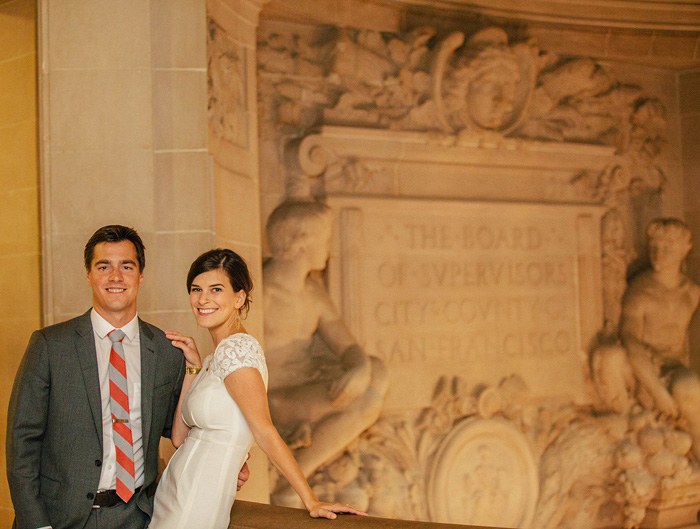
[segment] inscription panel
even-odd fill
[[[594,206],[552,205],[331,197],[328,202],[336,216],[335,242],[329,264],[329,287],[339,306],[348,307],[340,297],[352,291],[354,317],[345,319],[370,353],[383,359],[391,379],[386,409],[409,408],[428,405],[436,382],[442,376],[459,376],[472,385],[496,383],[513,372],[521,375],[536,396],[584,400],[585,344],[589,337],[582,334],[580,310],[591,310],[593,320],[600,320],[600,291],[584,291],[580,282],[582,262],[600,276],[600,254],[581,256],[581,251],[594,252],[599,243],[582,250],[579,244],[581,225],[593,231],[584,238],[598,238],[599,212]],[[360,211],[361,222],[337,223],[346,210]],[[352,237],[356,241],[351,252],[340,241]],[[597,222],[579,223],[580,217],[593,217]]]

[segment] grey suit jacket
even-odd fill
[[[82,528],[90,514],[99,479],[102,460],[102,415],[97,360],[89,311],[80,317],[34,332],[15,378],[8,414],[6,451],[8,480],[16,515],[15,526],[19,529],[33,529],[50,525],[55,529]],[[158,447],[161,436],[169,437],[184,375],[184,359],[181,351],[173,347],[161,330],[139,319],[141,358],[142,419],[144,460],[144,484],[136,499],[138,507],[151,515],[158,468]]]

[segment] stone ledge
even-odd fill
[[[245,501],[235,501],[232,511],[232,519],[228,529],[299,529],[312,528],[317,529],[326,521],[309,518],[307,511],[303,510]],[[420,528],[441,529],[455,529],[459,528],[488,529],[484,526],[471,526],[399,520],[374,517],[348,516],[340,516],[334,521],[329,521],[328,525],[322,525],[328,529],[336,529],[352,527],[378,529],[416,529]]]

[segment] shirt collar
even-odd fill
[[[110,331],[114,330],[114,326],[108,322],[93,308],[90,315],[93,329],[96,334],[100,339],[104,339]],[[129,342],[132,342],[136,337],[139,330],[138,319],[138,315],[135,315],[134,318],[121,328]]]

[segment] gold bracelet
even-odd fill
[[[196,375],[200,372],[202,368],[201,366],[195,367],[186,366],[186,368],[185,369],[187,374],[192,375]]]

